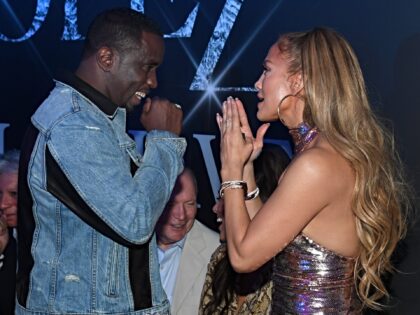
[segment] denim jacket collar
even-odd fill
[[[63,71],[56,76],[57,80],[71,87],[76,90],[91,101],[94,104],[103,112],[108,116],[112,118],[114,117],[119,107],[103,94],[74,74],[70,72]]]

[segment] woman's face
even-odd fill
[[[279,114],[282,121],[285,125],[290,127],[294,124],[296,112],[293,105],[295,102],[294,97],[290,97],[284,100],[279,109],[279,113],[277,112],[277,108],[283,98],[288,95],[295,95],[299,90],[300,86],[296,85],[296,75],[291,76],[288,72],[288,63],[284,56],[280,51],[276,42],[270,49],[263,63],[264,70],[257,82],[254,84],[258,91],[258,97],[259,99],[257,117],[260,121],[265,122],[275,121],[279,120]]]

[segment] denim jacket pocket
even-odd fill
[[[129,145],[125,148],[127,153],[132,161],[133,161],[136,166],[139,167],[140,165],[140,156],[137,150],[135,143]]]
[[[118,295],[118,284],[119,280],[118,276],[119,270],[118,271],[119,259],[119,255],[120,249],[118,244],[117,243],[113,243],[110,252],[108,261],[107,272],[107,279],[108,277],[107,284],[107,295],[111,297],[117,297]]]

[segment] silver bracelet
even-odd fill
[[[224,190],[227,189],[243,189],[244,193],[244,197],[248,196],[247,195],[247,184],[245,181],[241,180],[233,180],[231,181],[225,181],[221,183],[221,188],[220,186],[219,194],[220,198],[223,198],[224,196]]]
[[[257,187],[255,187],[257,188],[252,191],[248,193],[247,194],[245,200],[252,200],[258,197],[260,192],[259,188]]]

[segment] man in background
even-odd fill
[[[193,172],[189,169],[185,169],[178,178],[170,199],[156,227],[160,273],[163,286],[171,305],[171,314],[180,315],[194,315],[198,314],[199,303],[209,260],[213,252],[219,244],[219,234],[211,230],[195,219],[197,212],[197,183]]]
[[[16,241],[17,235],[16,230],[18,222],[17,217],[17,196],[19,157],[19,150],[9,150],[0,159],[0,314],[5,315],[10,315],[14,314],[15,300],[16,275],[17,257]]]

